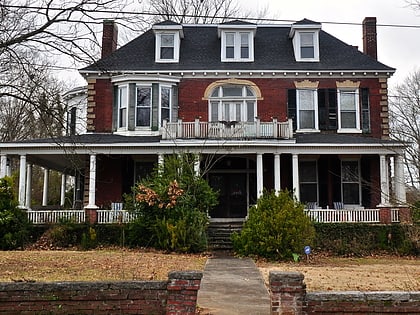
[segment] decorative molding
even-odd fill
[[[304,88],[318,89],[319,81],[316,81],[304,80],[299,82],[298,81],[294,81],[295,87],[299,89]]]
[[[230,84],[233,85],[243,85],[252,87],[255,92],[255,97],[256,95],[257,100],[262,100],[263,98],[261,94],[261,91],[257,85],[253,82],[249,80],[248,80],[232,78],[230,79],[220,80],[213,82],[207,86],[207,87],[204,93],[202,100],[208,100],[210,97],[212,91],[217,87]]]
[[[359,88],[360,84],[360,81],[356,81],[347,80],[343,81],[336,81],[336,84],[337,88]]]

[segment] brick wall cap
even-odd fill
[[[269,274],[269,282],[272,283],[270,282],[281,280],[282,282],[287,281],[303,281],[304,277],[304,276],[302,273],[298,272],[294,272],[276,271],[270,271]]]
[[[190,271],[172,271],[168,273],[168,277],[170,280],[174,279],[193,280],[201,280],[203,276],[203,272],[201,271],[197,271],[194,270]]]

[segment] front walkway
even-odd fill
[[[226,254],[216,252],[213,257],[208,259],[205,267],[200,289],[198,293],[198,305],[201,309],[201,314],[206,315],[233,315],[237,314],[258,315],[270,315],[270,298],[262,277],[254,262],[248,258],[236,258]]]

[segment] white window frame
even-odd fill
[[[178,31],[160,31],[155,33],[156,37],[155,43],[155,58],[156,62],[161,63],[175,63],[179,62],[180,40],[180,35]],[[173,47],[174,51],[173,58],[171,59],[165,59],[161,57],[162,39],[162,35],[172,35],[174,38],[174,43]]]
[[[145,128],[150,129],[152,121],[152,86],[150,85],[142,85],[136,84],[135,104],[135,127],[136,129],[140,129]],[[146,106],[138,106],[137,100],[138,96],[138,89],[148,89],[150,93],[150,98],[149,111],[150,109],[149,118],[149,125],[147,126],[141,126],[137,125],[137,114],[138,114],[137,110],[139,107],[144,108],[146,108]]]
[[[296,110],[297,128],[296,132],[319,132],[319,128],[318,107],[318,96],[317,89],[308,89],[302,88],[300,89],[296,89]],[[302,107],[300,103],[300,94],[304,91],[310,91],[313,93],[313,97],[314,103],[313,102],[314,120],[314,128],[301,128],[300,124],[301,108]]]
[[[232,85],[242,88],[242,96],[223,96],[223,87],[229,86],[229,84],[217,86],[210,95],[213,95],[216,90],[218,95],[209,97],[208,113],[209,121],[212,122],[212,109],[217,105],[217,121],[221,121],[225,120],[228,121],[224,115],[225,105],[229,103],[229,117],[235,116],[235,110],[236,104],[241,104],[241,116],[239,121],[244,122],[254,122],[257,114],[257,99],[256,94],[253,88],[249,86],[245,85]],[[248,114],[248,103],[253,101],[253,114],[252,121]],[[252,96],[247,95],[247,87],[251,90],[253,94]]]
[[[361,166],[360,159],[352,158],[343,158],[345,159],[341,159],[340,165],[341,173],[341,199],[344,205],[354,206],[358,207],[361,206],[362,199],[361,170]],[[346,184],[358,184],[359,203],[357,204],[350,204],[345,202],[344,197],[344,185]],[[346,162],[357,162],[358,172],[358,181],[344,181],[343,178],[343,163],[345,163]]]
[[[172,109],[172,86],[168,85],[160,85],[159,88],[159,115],[158,122],[161,127],[163,125],[162,116],[162,108],[163,110],[162,103],[162,94],[164,89],[168,89],[169,91],[169,98],[168,102],[169,110],[169,115],[168,119],[169,123],[171,121]]]
[[[307,29],[309,30],[296,30],[293,39],[293,43],[296,61],[303,62],[319,62],[320,58],[319,49],[319,30],[313,30]],[[306,58],[302,56],[301,49],[303,47],[303,43],[301,41],[301,35],[304,34],[312,34],[313,38],[312,44],[313,42],[314,56],[311,58]]]
[[[254,35],[253,31],[241,30],[225,30],[221,32],[221,62],[250,62],[254,61]],[[229,33],[234,35],[234,58],[228,58],[226,52],[227,46],[227,42],[226,38]],[[242,46],[241,37],[242,34],[248,34],[248,58],[241,58],[241,50]]]
[[[129,98],[128,91],[129,90],[128,85],[119,85],[118,88],[117,104],[118,109],[117,128],[117,129],[122,130],[127,130],[128,126],[128,102]],[[125,124],[121,124],[121,119],[122,119],[121,115],[121,111],[124,110],[125,108]],[[122,98],[124,92],[125,96],[125,104],[122,103]]]
[[[360,104],[359,89],[345,88],[339,88],[341,89],[337,89],[337,100],[338,122],[338,128],[337,132],[340,133],[362,133],[361,127],[360,116]],[[344,128],[342,125],[342,112],[346,112],[346,111],[342,109],[342,105],[341,98],[342,94],[347,94],[349,93],[354,94],[354,102],[355,100],[354,109],[356,126],[353,128]]]

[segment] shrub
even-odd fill
[[[131,245],[149,246],[164,250],[184,252],[200,252],[207,248],[206,230],[208,222],[207,214],[217,203],[217,195],[203,178],[196,175],[193,168],[195,156],[188,154],[179,155],[167,156],[163,164],[156,168],[151,176],[139,182],[133,189],[135,197],[132,204],[137,216],[137,220],[129,225],[127,233],[127,242]]]
[[[304,209],[303,205],[294,200],[290,193],[286,191],[281,191],[278,195],[274,192],[266,192],[258,199],[257,205],[250,208],[249,217],[240,233],[233,234],[232,238],[234,250],[240,255],[249,256],[255,255],[261,257],[272,259],[292,259],[294,254],[302,252],[305,245],[312,245],[315,233],[313,225],[308,216],[304,213]]]
[[[30,225],[25,211],[17,207],[17,202],[13,192],[13,183],[12,178],[6,177],[4,178],[0,178],[0,250],[10,250],[20,248],[22,248],[29,239],[30,231]]]

